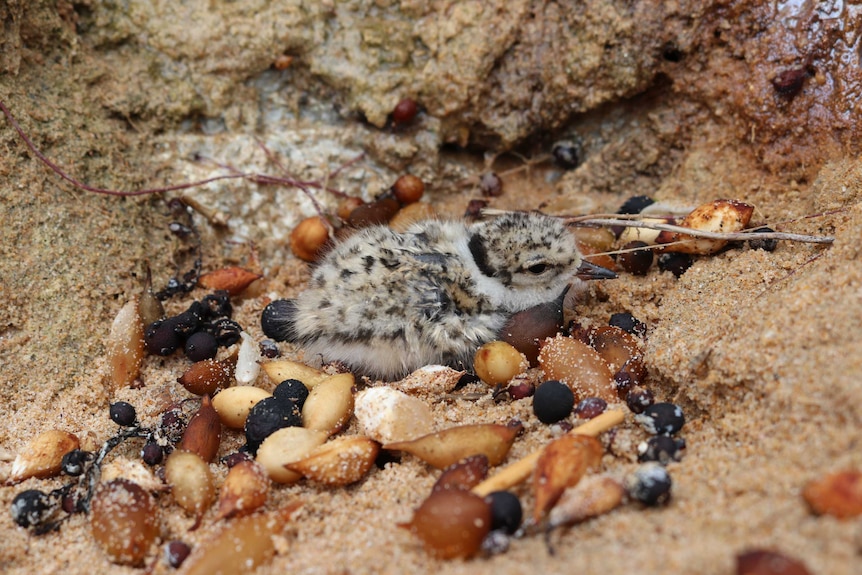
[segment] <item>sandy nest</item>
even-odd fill
[[[777,549],[803,561],[812,573],[854,573],[861,561],[862,523],[813,514],[800,494],[807,482],[837,470],[862,468],[862,266],[860,260],[862,169],[858,156],[859,14],[853,10],[744,3],[632,3],[625,10],[599,0],[566,9],[539,2],[502,2],[496,11],[477,3],[424,7],[407,2],[266,5],[244,0],[215,7],[206,2],[173,5],[43,2],[2,4],[0,95],[38,147],[78,178],[96,187],[127,190],[181,183],[225,173],[223,166],[314,182],[369,199],[406,171],[421,176],[439,216],[461,217],[470,199],[479,198],[478,176],[491,169],[503,175],[504,193],[491,206],[562,214],[613,212],[632,194],[645,194],[685,207],[727,196],[756,205],[755,220],[787,231],[836,237],[831,247],[782,241],[774,252],[738,247],[697,261],[680,279],[658,269],[595,286],[577,310],[586,324],[605,324],[612,313],[629,311],[649,327],[645,347],[649,386],[660,399],[679,403],[686,412],[686,456],[669,467],[674,484],[669,506],[646,509],[633,503],[582,524],[551,533],[552,555],[541,536],[515,540],[504,555],[443,562],[429,556],[407,531],[398,528],[426,496],[439,473],[411,456],[373,471],[359,484],[334,490],[307,483],[272,489],[269,509],[297,499],[305,504],[276,538],[277,556],[258,573],[513,573],[577,569],[586,573],[733,573],[736,555],[749,548]],[[146,424],[155,423],[167,402],[190,396],[175,380],[189,366],[185,357],[148,357],[135,389],[108,386],[104,344],[114,315],[141,287],[147,264],[158,287],[193,263],[192,243],[167,231],[177,216],[166,200],[187,193],[200,205],[228,216],[227,227],[196,214],[205,272],[230,264],[260,269],[265,278],[235,303],[235,319],[258,341],[260,312],[270,298],[295,296],[308,278],[308,266],[291,255],[286,238],[298,219],[315,213],[315,204],[295,187],[229,180],[182,192],[121,198],[77,190],[43,167],[6,121],[0,137],[0,475],[40,432],[54,428],[72,431],[91,449],[116,432],[106,413],[110,401],[131,401]],[[92,538],[87,516],[76,515],[52,533],[38,537],[14,525],[7,511],[0,513],[0,571],[11,573],[137,572],[109,562]],[[515,443],[509,459],[526,455],[560,432],[536,420],[529,402],[497,403],[484,399],[433,403],[436,425],[523,420],[527,433]],[[636,467],[636,444],[646,436],[629,414],[601,465],[617,477]],[[163,540],[203,541],[213,526],[205,517],[199,532],[167,494],[159,497]],[[568,172],[545,160],[554,140],[578,140],[585,160]],[[415,97],[424,107],[415,124],[393,129],[386,116],[401,97]],[[53,477],[0,488],[3,510],[22,489],[55,489],[65,480]],[[172,314],[207,292],[201,288],[166,304]],[[219,453],[231,453],[242,443],[239,434],[227,434]],[[334,210],[339,198],[318,191],[321,209]],[[170,572],[155,547],[150,557],[157,573]],[[140,445],[130,441],[116,456],[136,458]],[[526,504],[532,500],[528,484],[515,490]],[[212,464],[218,482],[227,468]],[[286,358],[300,352],[282,345]]]

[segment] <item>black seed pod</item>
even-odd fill
[[[650,462],[642,465],[625,479],[626,488],[630,497],[648,506],[664,505],[670,500],[672,483],[670,476],[667,471],[660,463]]]
[[[523,512],[521,504],[517,496],[510,492],[506,491],[495,491],[486,496],[485,500],[490,505],[492,517],[491,526],[491,530],[502,530],[512,535],[520,526],[523,516]]]
[[[559,381],[554,380],[550,380],[542,383],[536,388],[533,399],[533,410],[538,419],[544,423],[555,423],[569,416],[573,410],[574,404],[574,395],[571,389],[565,384]]]
[[[225,317],[230,318],[232,315],[232,306],[229,294],[226,290],[218,290],[211,294],[207,295],[201,300],[201,304],[204,310],[204,319],[208,320],[220,317]]]
[[[248,448],[250,452],[255,453],[262,442],[270,435],[276,431],[283,428],[302,425],[301,412],[292,401],[277,398],[273,396],[263,399],[253,406],[248,415],[245,426],[245,431]]]
[[[612,314],[609,321],[610,326],[618,327],[623,330],[636,336],[643,337],[646,333],[646,325],[637,319],[629,312],[621,312]]]
[[[137,418],[135,408],[127,402],[119,401],[118,402],[112,403],[109,408],[109,415],[112,421],[121,426],[126,427],[131,427],[135,425],[137,421]]]
[[[37,527],[42,524],[50,516],[53,511],[53,506],[49,496],[41,491],[33,489],[26,490],[16,495],[11,504],[11,514],[14,522],[21,527]]]
[[[679,431],[683,426],[685,422],[685,418],[682,409],[677,405],[670,403],[655,403],[647,408],[639,415],[635,418],[644,428],[648,432],[654,434],[666,434],[671,435]]]
[[[753,236],[752,239],[748,240],[748,244],[751,249],[758,249],[770,252],[774,251],[777,248],[778,240],[774,239],[766,239]],[[772,233],[776,231],[769,227],[757,228],[752,232],[753,234],[764,233]]]
[[[171,354],[178,348],[181,343],[181,338],[174,332],[174,318],[167,318],[169,319],[155,321],[145,329],[144,338],[148,353],[154,355],[166,356]]]
[[[654,203],[653,199],[645,195],[641,195],[639,196],[633,196],[627,199],[616,213],[620,214],[637,214],[650,205]]]
[[[264,339],[259,343],[259,347],[261,355],[269,359],[272,359],[280,357],[281,353],[277,345],[273,340],[269,339]]]
[[[686,446],[685,440],[680,438],[676,438],[666,435],[656,435],[638,445],[638,461],[642,462],[655,461],[665,466],[672,461],[680,461]]]
[[[658,266],[660,270],[671,272],[674,276],[678,278],[686,272],[690,268],[693,263],[693,259],[691,255],[682,253],[666,253],[660,255],[658,259]]]
[[[583,159],[583,150],[581,145],[577,142],[567,140],[554,143],[551,153],[556,164],[562,168],[569,170],[577,168],[581,163]]]
[[[187,339],[184,349],[186,357],[191,361],[196,362],[215,357],[218,349],[218,342],[215,336],[206,332],[198,332],[193,334]]]
[[[191,549],[189,545],[179,540],[174,540],[165,545],[164,552],[166,561],[172,568],[179,568],[191,552]]]
[[[217,340],[219,346],[226,347],[234,344],[239,341],[242,330],[241,326],[236,322],[227,318],[221,318],[214,321],[211,325],[211,332]]]
[[[161,417],[159,429],[164,438],[171,443],[175,443],[181,439],[186,427],[186,422],[179,408],[173,408],[164,412]]]
[[[86,464],[94,458],[93,454],[87,451],[79,449],[74,449],[64,455],[61,461],[61,466],[62,470],[66,475],[73,476],[80,476],[84,471]]]
[[[189,311],[185,311],[168,320],[173,320],[174,331],[181,340],[185,340],[198,330],[200,323],[199,318],[193,313]]]
[[[626,395],[625,400],[628,407],[633,413],[637,414],[641,413],[650,406],[654,404],[654,394],[648,389],[639,387],[635,387]]]
[[[162,462],[164,455],[164,450],[160,445],[154,442],[150,442],[145,444],[141,451],[141,457],[144,463],[150,466],[155,466]]]
[[[282,400],[282,399],[291,401],[300,410],[301,410],[309,394],[309,390],[301,381],[294,379],[289,379],[280,383],[273,391],[273,397]]]
[[[639,249],[649,246],[645,242],[639,241],[633,241],[625,244],[622,248],[624,250],[635,250],[618,254],[617,259],[618,264],[627,272],[636,275],[643,276],[648,273],[654,259],[653,251],[649,249]]]

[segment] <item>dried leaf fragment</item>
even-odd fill
[[[496,466],[504,460],[511,446],[521,429],[521,425],[511,426],[495,424],[476,424],[453,427],[442,431],[429,434],[410,441],[391,443],[384,445],[384,449],[405,451],[440,469],[445,468],[469,456],[483,454],[488,458],[489,465]]]
[[[233,266],[219,269],[202,275],[199,279],[199,283],[204,287],[215,290],[225,290],[232,296],[240,295],[251,283],[259,279],[263,276],[240,267]]]
[[[536,498],[534,512],[534,520],[538,523],[541,519],[557,502],[567,488],[576,485],[589,469],[599,464],[603,453],[602,445],[596,438],[584,435],[568,434],[551,442],[542,450],[533,473],[533,485]]]
[[[350,484],[360,480],[366,475],[373,465],[379,451],[379,444],[371,439],[363,436],[347,436],[334,439],[314,449],[305,457],[295,462],[286,464],[287,469],[301,474],[308,479],[332,486],[341,486]]]
[[[846,470],[829,474],[809,482],[805,487],[802,494],[804,499],[816,514],[821,514],[831,515],[840,519],[848,519],[862,515],[862,473],[858,470]]]
[[[134,297],[122,307],[113,321],[107,343],[107,357],[110,368],[110,380],[115,390],[129,385],[138,378],[145,353],[145,348],[143,324],[139,311],[138,297]]]
[[[178,572],[179,575],[223,575],[252,572],[257,567],[270,561],[275,554],[274,535],[280,534],[288,520],[302,504],[294,502],[281,509],[268,513],[255,514],[235,519],[220,527],[216,531],[208,540],[195,547]]]
[[[7,483],[14,484],[32,477],[41,478],[50,477],[60,473],[63,455],[81,446],[77,437],[73,434],[62,430],[52,429],[41,434],[29,443],[14,460]]]

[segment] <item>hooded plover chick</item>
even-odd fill
[[[573,289],[583,289],[583,280],[616,277],[613,273],[583,260],[574,238],[561,219],[536,213],[510,212],[491,220],[471,224],[431,220],[419,222],[402,234],[382,225],[364,229],[334,246],[314,270],[308,288],[295,299],[272,301],[262,313],[262,331],[273,339],[295,343],[306,350],[306,357],[318,357],[327,362],[339,362],[358,374],[393,380],[427,364],[443,364],[455,367],[469,366],[477,347],[498,337],[499,330],[513,313],[557,299],[571,283]]]

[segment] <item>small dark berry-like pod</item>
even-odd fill
[[[414,120],[419,111],[419,105],[413,98],[404,98],[399,101],[393,109],[391,114],[393,123],[396,126],[408,124]]]
[[[507,491],[494,491],[484,498],[491,508],[491,530],[502,530],[509,534],[514,534],[520,526],[523,518],[523,510],[519,499],[514,493]]]
[[[577,141],[567,140],[554,143],[552,147],[551,154],[556,164],[566,170],[572,170],[578,167],[583,160],[584,155],[581,143]]]
[[[648,389],[636,386],[626,394],[625,401],[629,409],[636,414],[641,414],[650,406],[654,404],[654,394]]]
[[[132,405],[124,401],[119,401],[111,404],[109,408],[109,415],[112,421],[121,426],[126,427],[133,427],[137,422],[136,410]]]
[[[757,249],[769,252],[773,251],[777,248],[778,240],[771,238],[758,238],[757,235],[752,235],[752,239],[748,240],[748,244],[751,249]],[[762,227],[753,230],[752,234],[774,233],[772,232],[776,231],[768,227]]]
[[[148,353],[155,355],[166,356],[171,354],[178,348],[181,343],[181,339],[174,330],[174,326],[175,322],[173,318],[155,321],[146,327],[144,334],[144,339]]]
[[[654,434],[666,434],[671,435],[679,431],[683,426],[685,422],[684,414],[681,408],[675,404],[667,403],[656,403],[646,408],[641,414],[636,416],[636,420],[642,425],[647,432]]]
[[[33,489],[23,491],[15,496],[11,505],[11,513],[13,521],[18,525],[22,527],[38,527],[43,524],[50,515],[54,512],[55,508],[49,496],[41,491]]]
[[[215,357],[218,349],[218,342],[213,334],[205,332],[196,332],[189,337],[185,343],[184,350],[186,357],[193,362],[197,362]]]
[[[668,271],[678,278],[686,272],[690,268],[693,263],[692,255],[675,252],[669,253],[661,254],[658,259],[658,266],[661,271]]]
[[[621,253],[617,256],[618,263],[625,271],[634,275],[643,276],[647,274],[654,260],[654,254],[652,250],[648,249],[639,249],[648,247],[647,242],[637,241],[631,241],[622,246],[622,250],[634,250]]]
[[[641,195],[637,196],[633,196],[627,199],[622,205],[617,212],[619,214],[637,214],[643,211],[647,207],[655,203],[653,199],[645,195]]]
[[[544,423],[555,423],[569,416],[574,406],[574,395],[570,387],[560,381],[550,380],[542,383],[536,388],[533,399],[533,410],[538,419]]]
[[[642,465],[626,478],[625,484],[627,492],[631,498],[648,506],[654,506],[667,504],[671,496],[672,481],[668,472],[660,463],[650,462]]]
[[[295,301],[290,299],[281,299],[272,302],[266,306],[262,313],[261,320],[261,327],[264,334],[268,337],[276,341],[282,341],[295,342],[298,336],[295,326],[296,317],[298,312]]]
[[[664,466],[673,461],[680,461],[686,446],[685,440],[680,438],[676,438],[666,435],[656,435],[639,444],[638,449],[638,462],[656,461]]]
[[[604,412],[607,408],[607,403],[604,399],[596,397],[589,397],[580,401],[574,411],[575,416],[581,419],[592,419]]]

